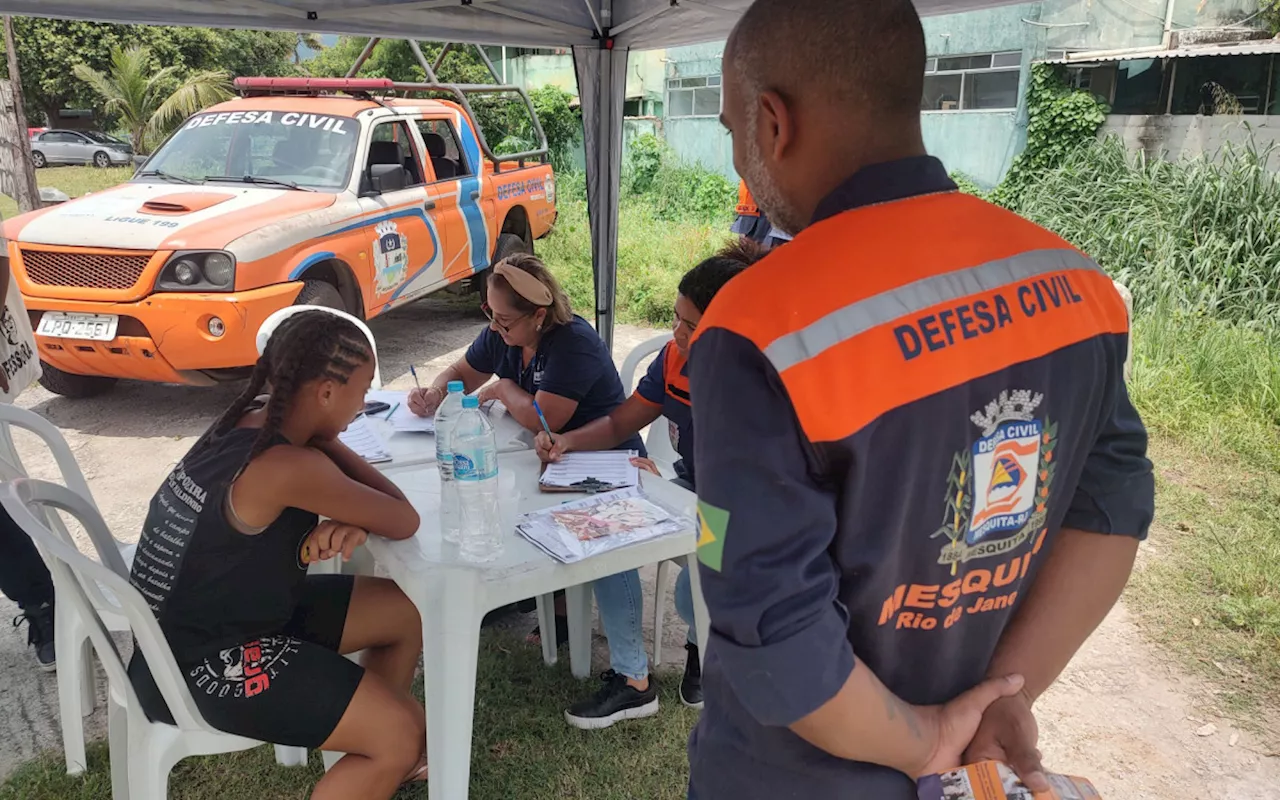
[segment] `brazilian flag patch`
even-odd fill
[[[718,572],[722,571],[724,541],[730,516],[728,511],[718,508],[700,499],[698,503],[699,537],[697,543],[697,557],[703,565]]]

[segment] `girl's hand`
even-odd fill
[[[344,561],[350,560],[356,548],[365,543],[369,533],[361,528],[332,520],[322,520],[303,542],[301,549],[301,560],[305,566],[315,562],[328,560],[341,552]]]
[[[640,469],[661,477],[661,474],[655,462],[648,458],[636,456],[630,459],[630,463]]]

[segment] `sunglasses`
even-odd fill
[[[523,319],[531,315],[528,314],[521,314],[513,320],[507,323],[500,321],[495,315],[490,305],[486,302],[481,305],[482,312],[489,321],[500,329],[504,333],[510,333],[511,329]]]

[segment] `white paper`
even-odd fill
[[[570,502],[521,517],[517,529],[521,536],[551,557],[563,563],[573,563],[621,547],[666,535],[682,533],[692,536],[693,520],[670,511],[647,498],[638,486]]]
[[[392,461],[392,456],[387,447],[386,443],[369,422],[365,415],[359,415],[339,436],[340,441],[370,463],[378,463]]]
[[[368,392],[366,396],[366,402],[384,402],[391,406],[392,410],[373,415],[374,417],[387,420],[390,413],[389,420],[396,432],[419,432],[434,433],[434,417],[417,417],[409,408],[407,391],[376,390]]]
[[[632,487],[639,484],[639,470],[630,460],[639,454],[635,451],[592,451],[588,452],[573,452],[565,455],[557,462],[548,464],[540,479],[542,484],[553,487],[570,487],[581,482],[593,479],[603,484],[617,488]]]

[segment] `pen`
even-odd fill
[[[414,380],[416,388],[421,391],[422,388],[417,375],[415,367],[410,363],[409,369]]]
[[[551,438],[554,442],[554,436],[544,415],[535,399],[532,401],[533,407],[543,427],[549,438]]]
[[[400,403],[398,401],[389,411],[384,419],[390,420],[393,415],[399,407]]]

